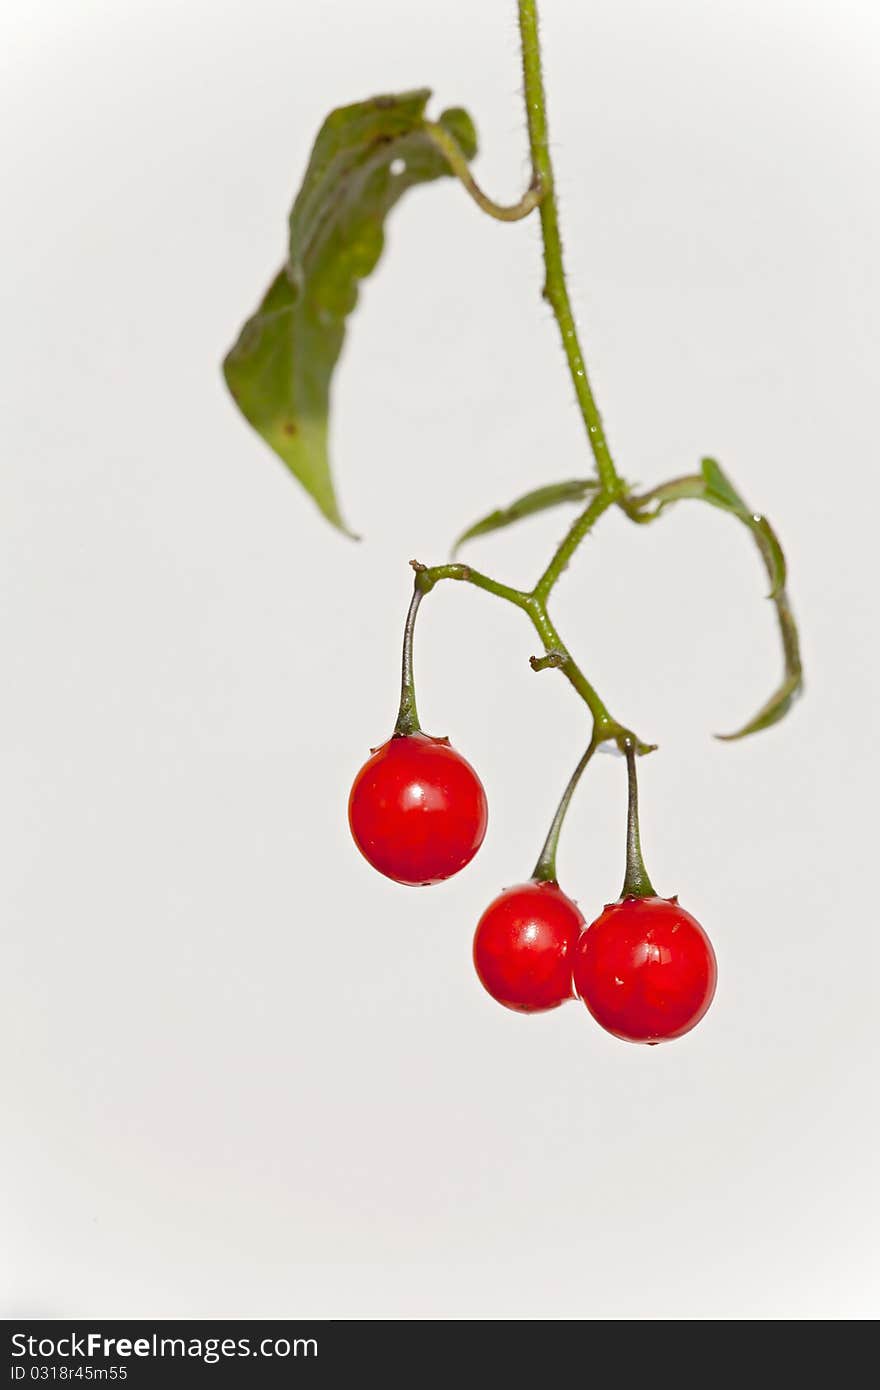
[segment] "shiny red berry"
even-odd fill
[[[535,1012],[554,1008],[572,997],[572,957],[585,920],[577,906],[555,883],[534,881],[506,889],[485,910],[476,929],[473,951],[474,963],[480,980],[490,995],[508,1008],[525,1012]]]
[[[576,992],[600,1025],[622,1039],[651,1044],[680,1037],[696,1025],[710,1006],[716,987],[716,962],[712,945],[699,923],[673,899],[649,898],[628,898],[606,907],[600,917],[584,931],[575,950],[573,975]]]
[[[488,812],[484,789],[472,766],[444,740],[420,733],[396,735],[374,752],[355,778],[349,801],[349,822],[356,845],[372,866],[391,879],[406,885],[429,884],[447,879],[465,866],[479,849],[486,831]]]

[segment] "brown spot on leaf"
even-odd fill
[[[282,425],[282,431],[284,435],[291,438],[296,436],[298,432],[298,428],[295,422],[286,419]]]

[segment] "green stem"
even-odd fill
[[[556,318],[574,386],[603,488],[610,493],[620,487],[620,481],[607,443],[601,418],[591,387],[568,293],[564,268],[552,163],[549,149],[545,94],[542,75],[536,0],[518,0],[524,86],[530,147],[534,174],[541,190],[540,213],[545,269],[544,295],[550,304]]]
[[[532,597],[527,593],[497,581],[465,564],[451,563],[431,567],[427,567],[413,560],[411,564],[416,573],[416,586],[424,593],[429,592],[438,581],[449,579],[469,583],[519,607],[528,610]]]
[[[598,519],[618,498],[620,487],[611,492],[603,492],[594,497],[586,508],[575,521],[535,586],[533,593],[543,604],[584,538]]]
[[[552,658],[546,665],[559,668],[589,708],[594,720],[594,734],[601,742],[624,732],[611,715],[595,689],[574,660],[552,621],[544,605],[533,595],[526,609],[534,628],[540,637],[546,652]],[[540,658],[539,665],[535,669],[541,669]]]
[[[621,898],[644,898],[657,896],[647,872],[641,852],[638,804],[638,795],[636,765],[636,750],[632,741],[627,739],[623,745],[627,763],[628,786],[627,839],[626,864],[625,876]]]
[[[612,740],[622,746],[625,739],[631,740],[639,752],[649,752],[653,746],[643,743],[628,729],[613,719],[604,703],[573,658],[557,630],[540,596],[501,583],[467,565],[455,563],[426,567],[414,561],[417,590],[428,593],[438,581],[450,579],[469,583],[512,604],[526,613],[539,636],[549,659],[532,658],[536,670],[549,665],[560,669],[589,708],[594,722],[593,737],[597,744]]]
[[[534,174],[530,187],[517,203],[510,205],[499,204],[485,194],[472,175],[467,158],[453,135],[441,125],[431,122],[425,122],[422,127],[424,133],[442,155],[473,200],[484,212],[499,221],[510,222],[521,220],[530,214],[541,201],[542,192],[538,177]]]
[[[406,618],[403,641],[400,704],[394,731],[395,735],[406,736],[419,732],[420,726],[417,710],[413,668],[413,644],[416,616],[425,591],[416,582]]]
[[[562,826],[575,790],[584,771],[596,750],[598,743],[594,738],[579,761],[565,789],[555,814],[532,877],[535,882],[558,882],[556,862],[558,843]]]

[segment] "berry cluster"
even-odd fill
[[[567,285],[549,137],[536,0],[518,0],[524,106],[532,173],[518,202],[500,205],[479,186],[470,167],[479,143],[468,112],[450,106],[434,121],[427,114],[428,89],[386,94],[332,110],[320,130],[289,218],[288,256],[223,363],[226,380],[238,408],[301,483],[330,522],[346,531],[332,480],[327,447],[331,383],[361,282],[374,268],[382,251],[386,216],[409,188],[448,176],[456,177],[480,210],[502,224],[537,215],[543,255],[542,296],[554,317],[596,472],[542,483],[465,527],[446,562],[427,566],[413,559],[414,588],[405,626],[399,713],[390,739],[373,752],[352,786],[348,817],[354,838],[367,860],[387,877],[408,885],[437,883],[465,868],[480,847],[488,824],[485,792],[473,768],[445,740],[426,736],[418,721],[413,674],[413,637],[420,601],[442,581],[466,584],[518,610],[541,644],[529,661],[534,672],[557,670],[591,716],[591,741],[568,783],[531,878],[496,897],[479,920],[473,949],[477,974],[490,995],[509,1009],[537,1013],[578,997],[606,1030],[623,1039],[652,1043],[681,1036],[701,1020],[715,993],[716,969],[713,948],[699,924],[676,901],[657,896],[642,861],[638,825],[635,758],[654,749],[614,716],[564,640],[550,612],[551,593],[600,518],[614,510],[642,529],[682,502],[699,502],[728,515],[749,531],[766,573],[782,648],[783,678],[750,720],[721,739],[737,740],[773,726],[785,716],[804,687],[799,637],[788,593],[786,555],[768,518],[748,504],[715,458],[703,456],[698,469],[640,491],[618,472],[590,379]],[[559,886],[555,857],[560,830],[579,777],[598,747],[617,748],[627,759],[629,795],[626,871],[621,895],[588,926],[577,905]],[[581,509],[530,587],[515,587],[456,559],[462,545],[573,502]],[[636,621],[620,631],[631,650],[640,638]],[[596,603],[610,605],[614,588],[606,584]]]
[[[651,1044],[680,1037],[698,1023],[712,1002],[716,981],[715,957],[710,941],[698,922],[673,899],[657,897],[644,870],[639,841],[634,748],[626,745],[629,786],[627,872],[621,900],[607,906],[589,927],[577,904],[561,890],[555,875],[555,844],[568,802],[593,748],[583,757],[567,790],[532,880],[504,890],[485,910],[476,928],[472,957],[481,983],[493,998],[510,1009],[528,1013],[549,1010],[578,997],[603,1028],[622,1039]],[[405,885],[432,884],[449,878],[470,862],[482,843],[488,823],[484,788],[472,766],[444,739],[432,738],[417,729],[396,734],[373,754],[355,778],[349,802],[349,821],[355,842],[366,859],[385,876]]]
[[[804,688],[799,637],[787,589],[787,561],[768,518],[747,503],[716,459],[704,455],[697,470],[638,491],[617,470],[589,376],[566,280],[543,78],[536,0],[518,0],[524,104],[531,165],[529,184],[518,202],[500,205],[479,186],[470,167],[479,143],[468,112],[452,106],[430,120],[427,88],[387,94],[332,110],[318,133],[301,187],[290,212],[288,256],[223,363],[227,382],[239,410],[298,479],[330,522],[345,531],[326,452],[332,379],[362,280],[372,272],[383,248],[385,219],[403,193],[419,184],[454,175],[484,214],[506,224],[537,214],[543,254],[542,295],[555,321],[596,472],[542,483],[481,517],[461,531],[446,562],[427,566],[413,559],[414,588],[405,626],[399,713],[390,739],[374,751],[354,782],[349,805],[350,828],[363,855],[378,871],[404,885],[444,881],[467,865],[482,844],[487,824],[486,794],[473,768],[445,740],[425,735],[417,717],[413,671],[413,637],[420,601],[442,581],[466,584],[518,610],[541,644],[529,661],[534,672],[557,670],[591,716],[591,741],[569,781],[530,880],[504,891],[486,910],[477,925],[473,961],[489,995],[511,1010],[537,1013],[578,997],[603,1028],[623,1039],[653,1043],[685,1034],[703,1017],[715,993],[716,969],[713,948],[699,924],[676,901],[657,896],[642,861],[638,825],[635,758],[654,750],[611,712],[558,630],[550,609],[552,590],[602,516],[615,510],[641,529],[683,502],[699,502],[732,517],[751,534],[765,570],[782,648],[783,678],[756,713],[725,741],[752,735],[781,721]],[[555,851],[567,808],[583,770],[599,746],[618,749],[627,759],[629,799],[626,870],[621,896],[588,926],[577,905],[559,886]],[[581,509],[530,587],[516,587],[457,559],[461,545],[573,502]],[[631,649],[640,637],[635,622],[620,633]],[[609,605],[614,591],[607,584],[596,602]]]

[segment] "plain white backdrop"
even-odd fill
[[[337,379],[332,446],[343,507],[362,544],[336,535],[227,400],[218,362],[283,257],[285,218],[317,128],[329,107],[385,90],[431,84],[441,105],[467,104],[481,133],[478,177],[498,199],[518,197],[527,169],[513,3],[381,1],[9,0],[2,19],[2,286],[0,1045],[3,1072],[0,1305],[5,1316],[296,1316],[647,1319],[851,1319],[877,1315],[876,896],[873,880],[878,681],[876,642],[879,14],[871,0],[544,1],[545,62],[567,258],[595,384],[621,472],[648,485],[715,455],[782,533],[803,640],[809,693],[785,723],[740,746],[710,740],[754,712],[780,674],[762,567],[745,533],[722,514],[686,505],[645,531],[608,516],[562,583],[557,622],[616,713],[662,746],[642,769],[643,836],[653,879],[703,920],[719,953],[719,994],[703,1025],[681,1042],[649,1050],[604,1035],[578,1004],[529,1020],[495,1007],[475,981],[469,957],[474,920],[499,888],[526,876],[585,733],[582,709],[561,677],[529,671],[533,639],[521,615],[474,591],[447,585],[423,606],[417,657],[422,722],[451,737],[482,773],[492,808],[487,844],[461,877],[433,890],[403,890],[371,873],[349,840],[344,808],[352,773],[392,726],[410,556],[438,562],[462,525],[531,486],[587,471],[586,444],[541,286],[537,224],[491,224],[451,181],[416,191],[392,216],[385,259],[365,288]],[[617,893],[622,873],[624,766],[607,757],[585,779],[562,841],[561,881],[588,914]],[[532,578],[567,522],[555,514],[472,546],[473,561],[515,582]]]

